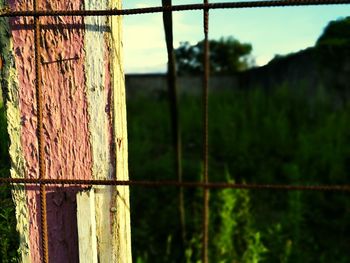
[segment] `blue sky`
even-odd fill
[[[252,53],[257,65],[264,65],[277,54],[283,55],[313,46],[327,24],[331,21],[350,15],[350,5],[331,5],[327,6],[294,7],[276,8],[242,9],[216,10],[210,10],[209,39],[218,39],[224,36],[233,36],[240,41],[251,43],[253,47]],[[161,14],[146,14],[148,15],[124,16],[124,60],[126,73],[165,72],[166,68],[166,51]],[[174,46],[177,47],[181,41],[188,41],[194,44],[203,39],[202,11],[185,11],[183,12],[175,12],[173,17],[174,23]],[[161,5],[161,0],[125,0],[122,8],[129,8],[155,6]],[[173,0],[173,4],[203,3],[199,0]],[[233,2],[229,0],[208,0],[212,3],[217,2]]]

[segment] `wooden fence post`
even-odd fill
[[[45,178],[56,179],[109,179],[128,180],[127,140],[125,94],[122,49],[121,17],[100,17],[58,16],[56,17],[40,17],[40,42],[41,47],[40,64],[43,114]],[[129,190],[127,186],[95,186],[90,189],[80,185],[48,185],[46,189],[49,256],[49,262],[89,262],[79,256],[79,249],[83,249],[83,245],[78,242],[85,239],[84,226],[92,229],[91,246],[92,257],[90,262],[131,262]],[[34,49],[34,29],[32,17],[17,17],[15,18],[0,18],[0,49],[3,65],[0,74],[1,85],[6,92],[6,103],[12,165],[11,174],[12,178],[39,178],[38,149],[35,80]],[[41,243],[40,201],[39,186],[35,185],[15,186],[13,197],[16,207],[17,229],[19,233],[21,260],[25,262],[41,262],[43,258]],[[121,0],[38,0],[40,10],[92,10],[121,8]],[[16,0],[10,1],[0,0],[0,8],[11,8],[11,10],[33,10],[32,2]],[[84,213],[96,213],[85,222]]]

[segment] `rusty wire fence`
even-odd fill
[[[40,186],[40,198],[41,238],[41,247],[43,254],[42,262],[49,262],[48,235],[46,199],[46,186],[51,184],[72,185],[102,185],[125,186],[160,187],[195,188],[202,188],[204,191],[203,195],[202,240],[202,263],[208,263],[208,244],[209,238],[208,234],[209,220],[209,189],[245,189],[250,190],[309,191],[335,192],[350,193],[350,185],[291,185],[269,184],[246,184],[219,182],[210,182],[208,162],[208,128],[209,124],[208,119],[208,101],[209,79],[210,74],[209,69],[209,42],[208,38],[209,26],[209,10],[214,9],[268,8],[277,7],[300,6],[325,5],[350,4],[350,0],[283,0],[261,1],[249,1],[221,3],[210,3],[206,0],[201,4],[167,5],[144,8],[101,10],[39,10],[39,0],[34,0],[34,9],[26,11],[15,11],[8,9],[4,9],[0,10],[0,17],[34,17],[34,30],[35,74],[36,78],[35,83],[35,88],[37,104],[37,133],[39,164],[39,173],[37,179],[21,178],[0,178],[0,186],[6,185],[31,184],[35,184]],[[121,16],[184,11],[190,10],[203,10],[203,18],[204,52],[203,62],[204,66],[202,95],[203,129],[203,152],[202,156],[203,166],[203,181],[199,182],[179,181],[152,181],[140,180],[136,181],[104,180],[55,179],[47,179],[45,175],[44,143],[43,134],[43,100],[41,82],[41,73],[40,69],[41,65],[40,56],[41,51],[40,38],[40,17],[51,16]]]

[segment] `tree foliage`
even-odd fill
[[[316,42],[316,54],[322,70],[322,77],[326,79],[326,86],[332,86],[338,90],[349,91],[350,89],[350,84],[349,80],[350,72],[350,16],[345,18],[331,21],[326,27],[323,33]],[[345,96],[349,97],[350,94]]]
[[[319,38],[316,43],[316,48],[318,52],[319,56],[323,62],[331,67],[336,68],[343,65],[342,64],[350,61],[350,17],[333,21],[328,24],[323,33]]]
[[[232,37],[223,38],[223,37],[218,40],[209,40],[210,52],[210,71],[214,74],[226,74],[238,72],[246,69],[253,64],[252,59],[250,55],[252,50],[252,45],[248,43],[242,43]],[[198,74],[203,72],[203,63],[204,41],[201,41],[192,46],[189,42],[181,42],[179,48],[175,49],[175,54],[177,62],[177,69],[179,74]]]
[[[316,49],[318,53],[318,56],[323,64],[323,66],[329,66],[337,71],[342,69],[345,63],[349,63],[350,59],[350,17],[347,18],[331,21],[326,27],[323,33],[319,38],[316,43]]]
[[[11,187],[9,186],[0,185],[0,262],[7,263],[18,262],[17,258],[18,256],[17,252],[18,244],[18,235],[16,229],[15,208],[11,198]],[[8,151],[9,141],[7,130],[5,111],[4,107],[0,101],[0,177],[9,177],[10,160]]]
[[[350,17],[345,18],[333,21],[330,22],[326,27],[323,33],[319,38],[317,41],[316,46],[319,47],[324,46],[333,47],[350,46]]]

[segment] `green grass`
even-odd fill
[[[346,103],[336,103],[332,96],[321,90],[311,98],[300,89],[281,87],[266,93],[258,89],[211,94],[210,98],[209,121],[210,161],[209,176],[211,181],[222,181],[233,180],[237,182],[287,184],[344,184],[348,182],[347,172],[350,164],[350,105]],[[219,240],[231,240],[226,246],[236,246],[230,252],[236,251],[234,260],[238,262],[253,262],[251,256],[248,261],[247,251],[255,251],[259,257],[259,262],[331,262],[346,262],[350,260],[347,251],[347,245],[350,241],[349,210],[350,201],[345,195],[337,193],[273,192],[246,191],[250,201],[248,206],[232,208],[232,217],[222,212],[225,203],[229,204],[234,198],[226,192],[211,191],[211,240],[210,248],[211,262],[229,262],[227,258],[216,258],[220,251],[215,243]],[[179,249],[180,229],[177,208],[177,190],[167,188],[155,189],[131,188],[133,243],[134,258],[143,258],[143,262],[185,262]],[[134,98],[128,102],[129,152],[130,175],[132,179],[176,179],[172,166],[171,134],[167,101],[159,99]],[[197,181],[201,179],[201,147],[202,143],[201,118],[201,98],[191,97],[181,97],[181,120],[183,144],[183,163],[184,179],[188,181]],[[201,190],[185,190],[186,216],[188,237],[186,255],[190,258],[190,262],[197,262],[200,257],[201,213]],[[250,226],[232,227],[242,219],[235,217],[235,213],[243,213]],[[233,233],[229,236],[220,237],[226,233]],[[221,228],[225,226],[232,226],[225,230]]]
[[[281,87],[267,92],[257,89],[211,94],[209,113],[210,181],[230,181],[252,183],[293,184],[348,184],[347,172],[350,168],[350,104],[346,102],[339,103],[327,92],[321,90],[311,98],[300,89]],[[348,247],[350,240],[350,200],[347,194],[332,193],[226,190],[213,190],[210,194],[210,262],[284,262],[349,262]],[[135,262],[199,262],[201,249],[202,190],[185,189],[186,224],[187,236],[184,251],[179,246],[181,232],[178,211],[178,190],[170,187],[154,188],[131,187],[131,203],[133,255]],[[175,180],[176,176],[173,167],[173,155],[171,147],[171,130],[167,100],[140,97],[128,100],[129,167],[131,180]],[[202,126],[201,101],[199,97],[183,96],[181,100],[181,121],[183,145],[183,172],[185,181],[201,181]],[[14,262],[17,252],[18,242],[15,230],[14,210],[9,188],[0,186],[0,262]],[[9,176],[8,140],[4,108],[0,105],[0,168],[3,176]]]

